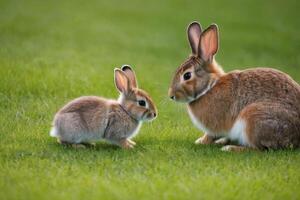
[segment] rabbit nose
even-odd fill
[[[175,94],[172,88],[169,88],[168,95],[170,98],[174,100],[175,98]]]
[[[153,113],[153,116],[156,117],[156,113]]]

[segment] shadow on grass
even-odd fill
[[[69,163],[89,161],[100,161],[104,159],[110,160],[111,159],[133,160],[141,158],[148,157],[155,159],[167,160],[176,158],[188,162],[205,160],[208,161],[215,159],[223,160],[232,159],[237,161],[241,159],[273,160],[282,158],[285,159],[291,159],[296,156],[300,156],[300,149],[290,150],[292,149],[283,150],[257,151],[235,152],[223,152],[219,149],[223,146],[219,145],[195,145],[193,136],[187,136],[185,137],[174,137],[170,138],[168,137],[158,140],[154,137],[139,137],[135,140],[137,144],[134,149],[123,149],[115,145],[110,144],[106,142],[100,142],[95,145],[97,146],[91,146],[84,149],[75,149],[71,147],[62,145],[51,139],[45,139],[42,145],[39,140],[33,140],[29,146],[22,146],[13,150],[2,152],[3,158],[8,161],[17,161],[36,158],[41,159],[47,159],[53,161],[65,161]]]
[[[221,151],[222,145],[215,144],[207,145],[197,145],[192,142],[187,136],[186,138],[178,138],[157,140],[154,138],[149,138],[141,140],[137,140],[137,145],[132,149],[123,149],[115,145],[104,142],[99,142],[94,145],[89,145],[82,149],[77,149],[70,146],[67,146],[56,143],[49,144],[49,149],[53,149],[53,147],[60,153],[64,152],[64,151],[69,153],[74,152],[99,153],[112,155],[116,154],[125,156],[132,155],[136,153],[148,153],[150,154],[158,151],[161,156],[164,153],[172,153],[181,152],[182,157],[185,153],[189,156],[203,156],[208,155],[213,156],[217,155],[226,156],[243,156],[250,155],[259,156],[263,155],[272,156],[276,156],[281,155],[281,156],[293,154],[300,154],[300,149],[268,150],[261,151],[255,150],[250,150],[242,152],[225,152]]]

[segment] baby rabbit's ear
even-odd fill
[[[125,93],[129,93],[127,92],[131,89],[130,86],[129,78],[126,75],[122,70],[116,68],[114,71],[115,84],[117,88],[120,91],[118,92]]]
[[[127,76],[128,77],[132,87],[137,88],[138,86],[137,87],[137,82],[136,78],[135,73],[132,68],[128,65],[123,65],[121,69],[122,69],[122,70]]]
[[[212,24],[201,34],[199,51],[200,55],[200,56],[203,60],[208,62],[212,62],[213,58],[213,56],[217,53],[219,44],[218,37],[218,27],[216,24]]]
[[[199,46],[200,38],[202,31],[201,25],[197,22],[192,22],[188,27],[187,31],[188,37],[189,42],[192,50],[193,55],[198,55]]]

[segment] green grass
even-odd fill
[[[268,0],[264,1],[180,1],[106,1],[32,1],[0,0],[0,7],[0,142],[0,199],[190,199],[300,199],[300,150],[286,151],[227,153],[221,152],[217,146],[196,146],[192,143],[201,134],[192,124],[186,113],[184,105],[169,101],[167,95],[168,86],[175,68],[188,56],[190,51],[186,38],[185,30],[188,23],[198,19],[204,27],[213,22],[219,24],[221,41],[217,59],[226,71],[245,68],[249,66],[271,66],[290,74],[296,81],[300,82],[300,26],[299,1]],[[139,134],[135,139],[137,146],[134,150],[126,151],[104,143],[99,143],[96,148],[81,150],[66,148],[58,145],[48,134],[53,116],[60,107],[73,98],[84,95],[97,95],[114,98],[118,95],[113,82],[113,68],[125,63],[131,64],[136,71],[140,86],[151,94],[159,109],[159,117],[151,123],[144,124]]]

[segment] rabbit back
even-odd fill
[[[89,96],[87,97],[81,97],[74,100],[65,105],[63,108],[58,111],[54,118],[52,132],[51,130],[52,136],[58,137],[62,141],[72,143],[76,143],[92,141],[101,139],[105,130],[106,126],[108,122],[108,118],[109,106],[107,100],[100,97]]]

